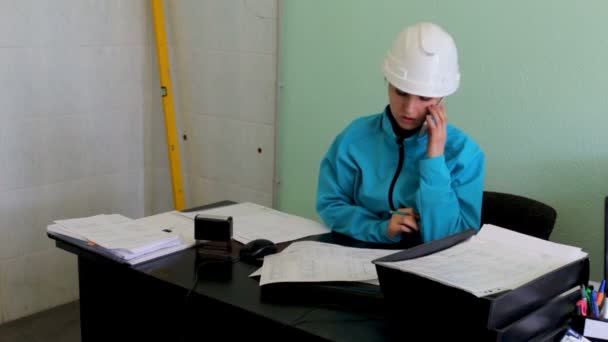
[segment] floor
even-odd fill
[[[79,302],[76,301],[42,312],[20,319],[0,325],[0,341],[5,342],[80,342]]]

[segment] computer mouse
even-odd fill
[[[251,241],[242,247],[239,252],[240,260],[247,263],[257,264],[261,264],[263,260],[264,256],[276,253],[278,249],[277,248],[276,244],[269,240],[265,239],[257,239]]]

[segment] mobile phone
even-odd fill
[[[423,136],[426,132],[428,129],[428,123],[426,122],[426,118],[425,116],[425,121],[424,121],[422,126],[419,132],[419,136]],[[430,116],[432,120],[436,123],[434,118],[433,117],[430,112],[427,112],[426,116],[428,116]]]
[[[419,132],[419,136],[423,136],[426,132],[428,128],[428,125],[426,121],[424,121],[422,126]]]

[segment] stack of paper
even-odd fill
[[[132,219],[118,214],[106,215],[102,214],[84,218],[79,218],[64,220],[55,220],[56,226],[54,229],[57,233],[82,240],[86,240],[86,235],[87,233],[96,229],[101,226],[124,223],[132,221]]]
[[[462,243],[436,253],[419,258],[394,262],[377,262],[382,266],[416,274],[471,293],[476,296],[480,297],[516,288],[562,266],[581,259],[588,255],[579,248],[551,242],[526,235],[492,225],[487,224],[482,227],[479,233]]]
[[[372,263],[372,260],[397,252],[396,250],[369,249],[347,247],[313,241],[302,241],[293,243],[280,253],[264,257],[263,267],[250,276],[261,275],[260,285],[281,282],[314,282],[337,281],[348,281],[365,282],[378,285],[378,278],[375,267]]]
[[[183,213],[181,214],[193,220],[196,215],[231,216],[233,219],[233,239],[244,244],[256,239],[267,239],[276,243],[295,240],[308,236],[326,233],[330,231],[327,227],[315,221],[292,215],[253,203],[246,202],[238,204],[194,212]]]
[[[231,216],[233,220],[233,239],[244,244],[256,239],[267,239],[277,243],[299,239],[308,236],[326,233],[330,231],[327,227],[315,221],[288,214],[253,203],[242,203],[217,208],[185,213],[174,211],[135,220],[117,214],[109,215],[98,215],[89,217],[66,220],[57,220],[54,225],[47,226],[48,233],[63,235],[76,239],[93,243],[102,248],[113,256],[125,262],[135,264],[177,251],[194,245],[194,227],[193,219],[196,215],[221,216]]]
[[[91,243],[102,248],[119,259],[130,264],[135,264],[184,249],[194,244],[193,233],[193,222],[174,211],[135,220],[130,219],[121,215],[98,215],[89,217],[66,220],[56,220],[54,225],[47,226],[47,232],[66,236]]]

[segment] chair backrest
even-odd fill
[[[607,279],[608,275],[608,196],[606,196],[604,202],[604,279]]]
[[[488,223],[532,236],[548,240],[553,229],[556,220],[557,214],[556,210],[547,204],[525,197],[511,194],[487,191],[484,191],[483,196],[481,224]]]

